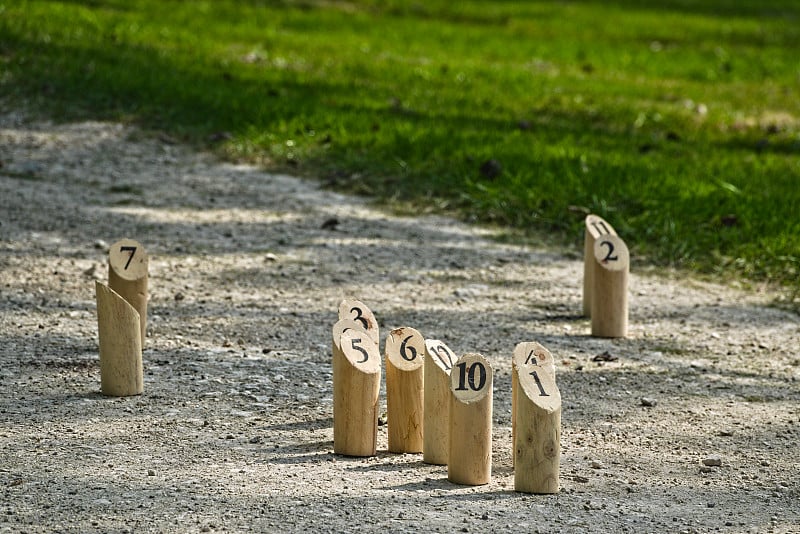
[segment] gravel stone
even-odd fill
[[[53,123],[32,121],[23,111],[0,111],[0,400],[0,532],[231,532],[371,532],[468,531],[613,532],[710,532],[732,521],[736,532],[792,532],[800,521],[798,486],[778,484],[800,478],[797,460],[797,365],[798,315],[771,306],[779,294],[768,287],[745,289],[634,263],[630,279],[630,333],[624,340],[593,339],[582,310],[582,235],[575,235],[575,250],[508,243],[500,230],[469,225],[438,214],[404,218],[357,198],[324,190],[319,184],[218,159],[124,125],[103,122]],[[448,344],[456,353],[481,352],[494,367],[492,481],[476,488],[449,483],[446,466],[425,465],[420,454],[388,454],[386,424],[377,429],[377,457],[350,458],[333,455],[331,333],[339,301],[348,295],[362,299],[379,319],[382,343],[389,329],[407,325]],[[145,379],[143,395],[121,398],[100,396],[94,280],[107,278],[107,244],[124,237],[140,240],[150,255],[148,334],[143,354]],[[539,341],[553,353],[562,403],[559,495],[530,495],[515,493],[511,437],[511,353],[520,341]],[[694,458],[709,458],[709,446],[734,469],[731,476],[701,476],[684,466]],[[635,405],[636,399],[657,398],[663,402],[657,417]],[[734,429],[736,439],[719,439],[719,429]],[[604,468],[584,476],[592,460]],[[615,357],[588,364],[593,354]],[[379,412],[387,411],[383,384]]]

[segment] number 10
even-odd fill
[[[479,391],[485,386],[486,380],[486,369],[481,362],[474,362],[467,371],[467,363],[461,363],[457,364],[459,371],[459,384],[456,390],[459,391],[467,391],[467,383],[469,384],[469,388],[475,391]],[[476,378],[478,379],[478,383],[476,385]]]

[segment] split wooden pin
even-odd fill
[[[139,242],[129,239],[122,239],[111,246],[108,259],[109,267],[108,286],[127,301],[139,314],[140,322],[141,348],[145,346],[147,314],[148,290],[148,256],[144,248]]]
[[[592,336],[614,338],[627,336],[628,326],[628,295],[629,251],[623,240],[615,235],[605,235],[595,242],[593,252],[593,281],[594,289],[592,298],[591,329]]]
[[[381,372],[379,347],[365,332],[354,329],[346,329],[333,344],[334,419],[334,453],[350,456],[375,456],[377,447],[377,429]]]
[[[610,224],[600,217],[591,213],[585,219],[584,258],[583,310],[583,314],[586,318],[591,316],[591,305],[593,290],[594,246],[597,239],[603,236],[618,235]]]
[[[516,366],[513,372],[517,378],[517,392],[515,396],[516,428],[514,439],[514,465],[515,491],[530,493],[557,493],[559,487],[561,417],[561,396],[555,382],[554,374],[547,369],[536,365]]]
[[[338,310],[338,315],[340,320],[349,319],[361,324],[364,330],[369,333],[375,343],[379,345],[379,328],[378,323],[372,311],[360,300],[347,298],[341,301]]]
[[[516,409],[517,395],[519,390],[518,383],[518,369],[524,369],[529,367],[541,369],[542,371],[550,374],[555,378],[555,366],[552,354],[544,347],[538,343],[534,342],[521,342],[515,347],[512,358],[512,447],[515,447],[516,425]],[[512,453],[514,464],[516,461],[516,455]]]
[[[437,340],[425,340],[424,377],[424,405],[423,462],[442,466],[448,463],[449,441],[450,373],[456,358],[454,354],[444,342]]]
[[[408,327],[402,327],[391,331],[385,342],[388,448],[389,452],[402,453],[423,452],[424,373],[423,368],[425,345],[424,337],[415,329]]]
[[[96,296],[98,323],[101,391],[104,395],[115,396],[140,395],[143,391],[142,341],[140,327],[140,316],[136,309],[121,296],[103,283],[96,281]]]
[[[448,480],[457,484],[478,485],[489,483],[491,479],[493,384],[493,371],[487,360],[479,354],[467,353],[456,362],[450,374],[450,410],[449,433]]]

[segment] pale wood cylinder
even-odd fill
[[[613,338],[626,337],[628,328],[628,297],[629,257],[628,249],[623,240],[617,236],[612,235],[603,237],[595,242],[593,253],[594,263],[593,275],[594,293],[592,299],[591,332],[592,336]]]
[[[125,299],[101,282],[96,282],[96,297],[98,324],[101,391],[104,395],[115,396],[125,396],[138,395],[143,392],[143,373],[142,352],[139,313]]]
[[[517,376],[518,382],[517,396],[515,406],[518,424],[514,440],[514,469],[515,491],[530,493],[557,493],[559,489],[561,419],[561,397],[553,374],[544,369],[535,366],[517,367],[514,372]]]
[[[479,354],[467,353],[458,360],[451,371],[450,378],[450,409],[448,471],[448,480],[457,484],[474,485],[488,484],[491,480],[492,448],[493,371],[487,360]]]
[[[130,239],[123,239],[113,244],[109,250],[109,270],[108,283],[109,287],[122,297],[137,310],[140,318],[141,347],[145,347],[148,297],[148,272],[149,258],[143,246],[137,241]]]
[[[380,355],[378,347],[366,333],[351,329],[341,334],[339,340],[333,343],[334,422],[334,453],[349,456],[375,456],[377,448],[377,430],[381,374]]]
[[[423,451],[424,376],[424,360],[425,344],[423,336],[415,329],[408,327],[402,327],[391,331],[385,342],[388,448],[389,452],[402,453],[414,453]]]
[[[372,311],[362,301],[348,297],[340,302],[338,310],[338,315],[340,320],[349,319],[360,324],[370,335],[375,343],[379,345],[379,325]]]
[[[594,244],[598,237],[606,235],[617,235],[616,230],[606,221],[597,215],[591,214],[585,218],[584,261],[583,305],[583,315],[586,317],[591,317],[591,304],[593,292],[593,284]]]
[[[335,323],[332,328],[332,339],[333,349],[334,353],[337,349],[341,350],[340,342],[342,334],[351,330],[361,333],[368,337],[373,343],[377,344],[372,338],[371,334],[366,331],[361,323],[348,319],[341,319]]]
[[[423,461],[430,464],[441,465],[447,465],[449,446],[450,372],[455,360],[454,353],[440,340],[425,340],[424,381],[423,454]]]
[[[530,367],[540,368],[544,372],[550,373],[555,378],[555,365],[553,356],[546,348],[536,342],[521,342],[515,346],[512,358],[512,448],[515,439],[516,431],[516,405],[518,390],[518,370]],[[512,452],[512,461],[516,462],[516,457]]]

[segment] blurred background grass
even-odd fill
[[[800,283],[800,2],[778,0],[628,1],[514,1],[466,2],[336,1],[176,0],[0,1],[0,107],[19,106],[56,121],[98,119],[131,122],[234,159],[253,161],[270,169],[317,178],[334,188],[372,196],[407,213],[445,212],[506,227],[515,239],[546,240],[581,251],[583,217],[591,211],[609,220],[628,243],[636,262],[784,285],[788,301],[797,300]]]

